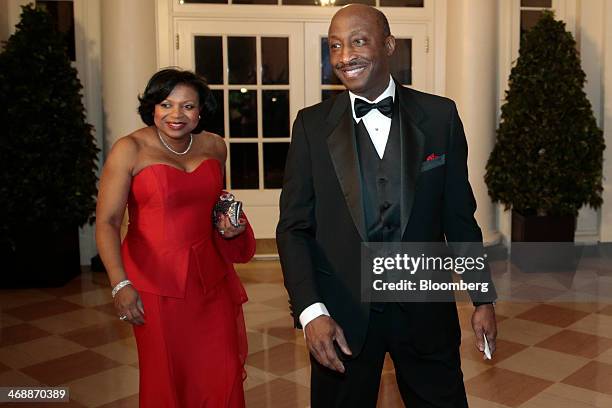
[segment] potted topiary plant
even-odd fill
[[[0,57],[0,117],[4,127],[0,135],[0,255],[3,263],[0,287],[37,287],[62,285],[81,272],[78,242],[78,227],[91,220],[95,208],[97,156],[99,150],[95,144],[92,126],[87,123],[80,93],[82,87],[66,53],[62,35],[56,31],[48,14],[29,5],[24,7],[16,32],[10,37]]]
[[[495,145],[486,167],[485,181],[492,200],[505,204],[506,209],[512,208],[512,241],[549,242],[573,242],[578,211],[585,203],[596,209],[602,204],[602,166],[604,143],[602,131],[598,127],[589,102],[583,90],[585,78],[572,34],[565,30],[565,23],[555,20],[552,12],[545,12],[540,20],[523,38],[516,66],[512,69]]]

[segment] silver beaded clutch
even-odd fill
[[[242,210],[242,205],[243,205],[241,201],[236,201],[234,195],[230,193],[225,193],[220,196],[219,201],[215,205],[213,209],[213,224],[217,224],[221,215],[226,215],[229,219],[230,223],[235,227],[240,227],[240,217]]]

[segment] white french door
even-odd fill
[[[297,113],[304,105],[304,54],[303,23],[187,20],[177,22],[177,30],[181,42],[177,55],[177,65],[183,68],[195,70],[206,77],[217,101],[218,110],[208,129],[224,137],[228,148],[225,183],[227,188],[243,201],[257,238],[273,238],[278,220],[278,205],[286,156],[290,140],[290,126]]]
[[[328,22],[278,22],[190,19],[178,19],[174,22],[179,41],[175,64],[183,68],[194,70],[205,76],[218,103],[218,110],[207,129],[224,137],[228,147],[225,183],[227,188],[243,201],[257,238],[274,238],[278,216],[278,204],[287,150],[290,142],[290,127],[299,110],[341,92],[344,88],[334,74],[329,63],[327,44]],[[431,53],[427,53],[427,23],[402,23],[392,24],[391,29],[397,40],[396,52],[392,60],[392,74],[404,85],[432,92],[434,75]]]

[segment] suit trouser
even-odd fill
[[[468,407],[460,364],[459,342],[451,342],[451,346],[427,352],[420,351],[414,341],[415,333],[411,333],[408,314],[396,303],[388,303],[382,311],[371,311],[367,336],[362,350],[356,358],[344,359],[345,373],[341,374],[322,366],[311,355],[311,408],[352,407],[374,408],[376,405],[382,369],[386,353],[389,352],[395,366],[396,378],[403,402],[409,408],[464,408]]]

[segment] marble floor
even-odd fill
[[[55,405],[61,407],[137,407],[138,377],[137,354],[131,328],[117,319],[111,300],[109,287],[104,274],[86,271],[63,288],[0,291],[0,386],[30,386],[34,385],[65,386],[70,388],[71,402]],[[481,353],[476,351],[469,322],[472,308],[467,302],[458,304],[462,328],[462,365],[471,408],[565,408],[612,408],[612,304],[599,302],[548,302],[544,303],[503,301],[497,304],[499,327],[498,351],[492,361],[483,361]],[[272,407],[276,408],[307,407],[309,403],[309,360],[301,331],[293,329],[278,261],[254,261],[237,269],[251,299],[244,309],[249,339],[248,376],[244,384],[248,408]],[[379,407],[403,407],[395,383],[392,362],[386,362],[380,386]],[[52,407],[54,404],[27,404],[28,407]]]

